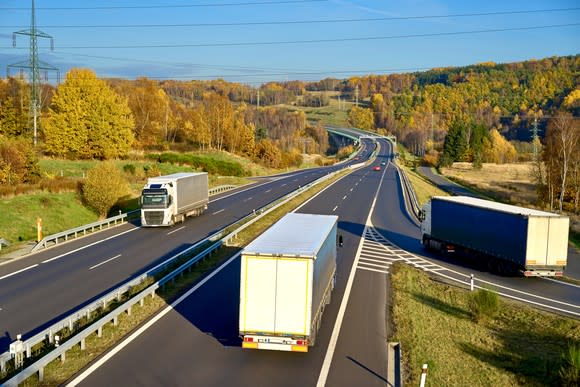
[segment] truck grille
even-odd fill
[[[145,211],[144,213],[146,225],[161,225],[163,221],[163,217],[164,213],[163,211]]]

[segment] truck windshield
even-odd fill
[[[145,208],[166,208],[167,206],[167,195],[165,194],[145,194],[145,192],[142,196],[142,207]]]

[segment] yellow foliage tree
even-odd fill
[[[500,164],[513,162],[517,160],[517,151],[514,146],[501,135],[496,129],[492,129],[489,135],[489,139],[484,137],[483,142],[483,161],[487,162]]]
[[[87,177],[83,183],[83,196],[88,205],[94,209],[101,217],[105,217],[109,211],[119,200],[130,192],[128,184],[121,172],[112,161],[105,161],[89,171]]]
[[[355,106],[349,110],[348,115],[348,123],[353,127],[365,130],[370,130],[374,128],[374,115],[371,109],[357,107]]]
[[[126,100],[117,94],[103,81],[98,79],[93,71],[86,69],[72,69],[67,74],[65,82],[57,88],[45,125],[45,147],[47,152],[56,156],[88,159],[92,158],[107,159],[125,156],[130,149],[133,141],[133,119]]]

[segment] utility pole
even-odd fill
[[[537,141],[538,137],[538,127],[537,118],[535,118],[534,121],[532,128],[532,148],[534,161],[537,161],[538,153]]]
[[[258,87],[257,92],[257,107],[261,106],[260,105],[260,90]]]
[[[31,24],[30,29],[18,31],[13,33],[13,46],[16,47],[16,35],[30,36],[29,60],[23,61],[8,65],[7,70],[7,76],[9,76],[10,68],[28,69],[30,73],[30,77],[29,82],[31,83],[30,92],[30,113],[33,118],[33,142],[36,147],[37,142],[38,122],[38,117],[41,105],[40,70],[57,72],[57,84],[59,81],[59,72],[57,68],[43,61],[38,58],[38,51],[37,38],[44,38],[50,39],[52,51],[54,48],[53,37],[41,31],[36,28],[35,5],[34,0],[32,0],[31,13]]]
[[[358,105],[359,89],[358,84],[357,84],[355,88],[355,106],[358,107]]]

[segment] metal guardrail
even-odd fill
[[[411,211],[417,220],[420,220],[421,207],[418,201],[416,194],[412,185],[407,175],[403,169],[399,166],[395,164],[399,173],[401,177],[402,187],[403,192],[407,192],[408,198],[411,205]]]
[[[47,236],[40,241],[31,249],[31,254],[41,249],[51,247],[56,245],[60,242],[65,242],[70,239],[74,239],[80,236],[83,236],[96,231],[101,231],[104,227],[109,228],[124,223],[138,214],[140,210],[134,210],[99,221],[67,230]],[[238,186],[232,185],[222,185],[209,189],[209,194],[210,196],[236,188]]]
[[[82,350],[85,346],[85,338],[95,332],[100,336],[103,326],[111,321],[116,325],[117,319],[120,314],[125,312],[130,313],[131,307],[138,302],[142,303],[148,295],[154,296],[157,289],[226,243],[231,239],[236,238],[238,233],[256,221],[303,192],[321,183],[342,170],[340,169],[320,178],[270,203],[259,210],[245,217],[172,257],[136,278],[122,285],[88,306],[71,314],[55,324],[34,336],[25,340],[23,343],[27,357],[31,357],[32,347],[47,340],[51,345],[54,341],[54,337],[60,330],[67,328],[72,330],[77,322],[82,318],[89,317],[92,312],[115,299],[120,300],[125,293],[133,287],[140,284],[148,278],[164,270],[178,259],[188,254],[207,241],[216,242],[165,276],[100,319],[71,337],[47,354],[5,382],[5,386],[16,386],[37,372],[42,382],[44,367],[54,360],[60,357],[64,361],[66,351],[79,343]],[[0,355],[0,370],[5,371],[7,362],[14,357],[8,352]],[[233,228],[235,229],[228,233]]]

